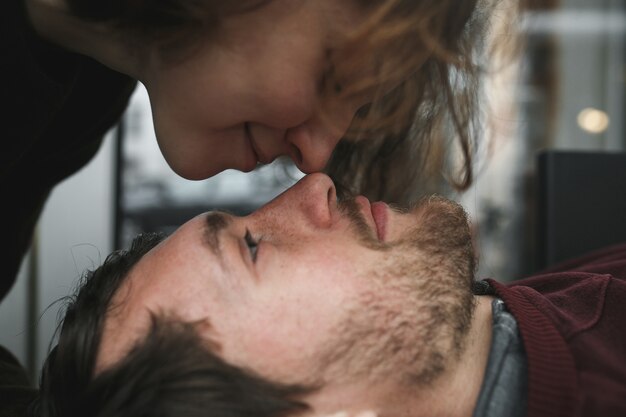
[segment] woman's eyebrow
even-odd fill
[[[220,243],[220,232],[231,224],[232,220],[232,216],[226,213],[219,211],[208,212],[205,218],[205,224],[204,239],[209,248],[221,261],[222,259],[222,255]]]

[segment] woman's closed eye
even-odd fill
[[[259,242],[253,238],[249,230],[247,228],[246,231],[244,238],[246,244],[253,262],[256,262],[258,245]]]

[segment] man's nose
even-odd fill
[[[276,218],[284,219],[285,224],[298,224],[300,219],[305,225],[317,228],[329,228],[333,223],[333,219],[336,214],[336,190],[332,181],[327,175],[319,173],[313,173],[305,176],[293,186],[272,202],[267,205],[264,209],[271,211]]]

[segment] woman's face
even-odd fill
[[[363,16],[351,0],[274,0],[254,11],[229,17],[211,38],[202,43],[182,62],[160,63],[158,59],[146,59],[137,69],[136,77],[144,84],[149,94],[159,146],[169,164],[175,172],[188,179],[204,179],[230,168],[245,171],[253,170],[259,163],[268,163],[282,155],[289,156],[304,173],[322,170],[338,141],[347,130],[357,110],[368,101],[365,97],[358,99],[321,96],[321,86],[331,64],[329,58],[337,49],[343,36],[359,24]],[[324,117],[320,111],[320,105],[325,108]],[[155,54],[145,54],[154,58]]]

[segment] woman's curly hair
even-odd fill
[[[322,89],[323,95],[347,97],[367,94],[373,101],[359,110],[350,128],[340,142],[327,165],[326,172],[338,183],[355,193],[400,204],[407,204],[447,184],[458,190],[467,190],[474,177],[472,162],[481,136],[481,81],[483,76],[485,40],[490,21],[498,2],[494,0],[351,0],[367,13],[363,23],[349,33],[341,48],[333,52]],[[186,47],[220,29],[220,22],[235,14],[249,12],[264,6],[273,0],[115,0],[103,2],[96,0],[67,0],[70,10],[80,18],[110,23],[158,44],[175,56]],[[453,155],[460,156],[460,163],[448,164]]]

